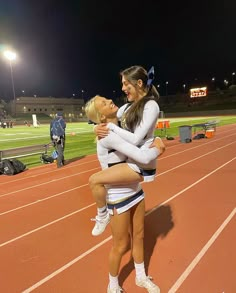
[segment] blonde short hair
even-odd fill
[[[86,103],[85,107],[85,111],[87,118],[93,122],[99,124],[97,123],[101,123],[101,115],[97,109],[96,110],[95,102],[96,98],[100,97],[101,96],[97,95],[96,96],[92,98]]]

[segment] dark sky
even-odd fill
[[[109,96],[120,94],[119,71],[129,66],[137,64],[148,68],[155,65],[155,84],[161,84],[160,93],[164,90],[164,82],[168,80],[169,91],[175,92],[181,89],[183,83],[190,84],[193,80],[208,81],[214,76],[219,82],[224,79],[232,80],[232,72],[236,71],[236,0],[219,1],[215,0],[183,1],[168,0],[162,1],[155,0],[137,1],[128,0],[124,1],[112,0],[107,1],[73,0],[62,1],[46,0],[37,1],[29,0],[0,0],[0,49],[10,46],[16,51],[19,57],[13,66],[16,91],[18,96],[24,88],[26,96],[35,94],[43,96],[70,96],[74,93],[79,94],[83,88],[86,99],[97,93]],[[7,98],[12,98],[9,64],[1,58],[0,63],[0,97]]]

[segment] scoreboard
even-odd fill
[[[190,97],[193,98],[199,97],[203,97],[207,95],[207,87],[202,87],[200,88],[194,88],[190,89]]]

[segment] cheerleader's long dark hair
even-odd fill
[[[152,83],[152,82],[154,78],[154,70],[153,66],[148,72],[141,66],[137,66],[137,65],[128,68],[120,72],[121,79],[123,77],[129,82],[136,88],[137,88],[137,84],[138,80],[142,80],[143,85],[142,89],[146,94],[145,96],[137,101],[133,102],[129,109],[126,111],[125,116],[125,120],[127,128],[128,129],[132,132],[134,132],[134,129],[140,124],[142,120],[144,107],[146,103],[150,100],[153,100],[157,102],[160,96],[156,88]]]

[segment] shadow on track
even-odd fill
[[[172,211],[170,205],[164,205],[166,206],[161,206],[156,210],[150,214],[145,217],[145,221],[144,234],[145,232],[144,241],[144,261],[147,275],[148,273],[148,269],[151,257],[154,249],[157,242],[158,238],[162,238],[166,237],[169,232],[174,226],[172,215]],[[133,257],[131,257],[129,261],[121,270],[119,276],[119,282],[122,287],[125,280],[134,269]]]

